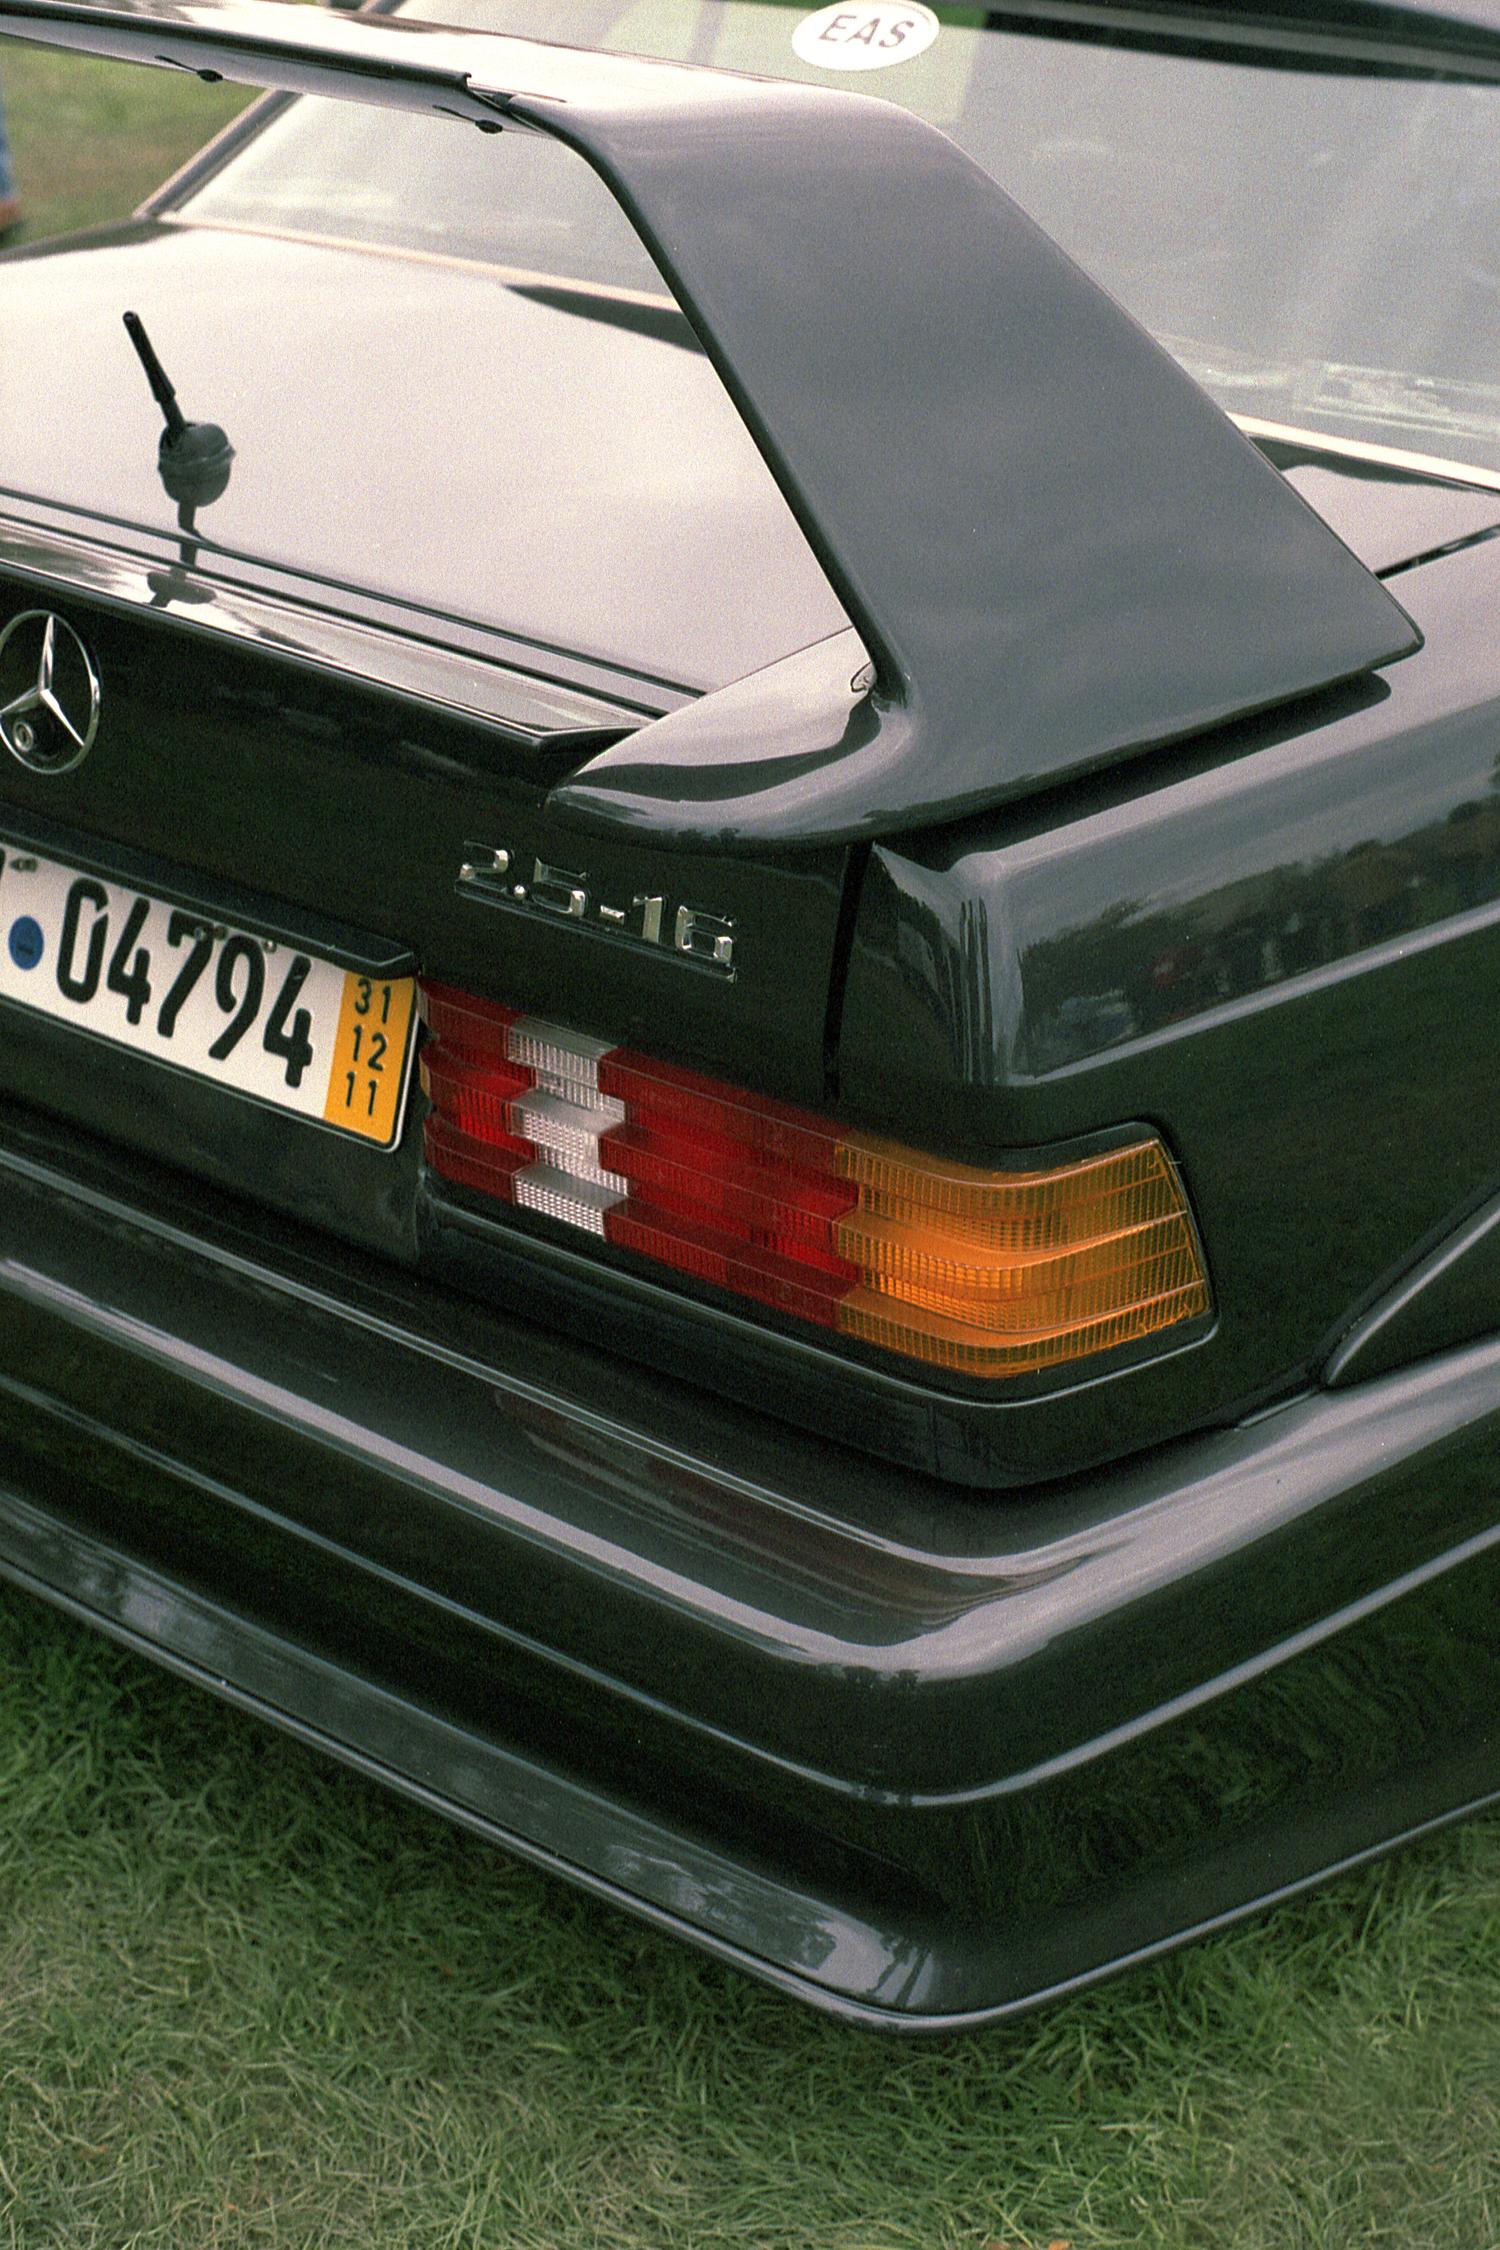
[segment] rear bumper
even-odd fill
[[[1499,1341],[1045,1490],[984,1497],[897,1473],[536,1331],[510,1313],[457,1304],[379,1261],[309,1254],[294,1238],[11,1122],[0,1145],[0,1572],[427,1803],[840,2013],[917,2029],[999,2016],[1168,1945],[1500,1793]]]

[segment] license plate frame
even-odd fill
[[[171,896],[170,886],[91,866],[0,830],[0,1002],[148,1059],[158,1065],[374,1149],[392,1151],[402,1139],[416,1043],[415,965],[407,954],[366,959],[339,943],[323,945]]]

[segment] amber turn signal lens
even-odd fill
[[[837,1250],[861,1271],[861,1284],[840,1300],[837,1325],[843,1333],[959,1374],[992,1378],[1036,1371],[1147,1336],[1208,1310],[1209,1289],[1180,1184],[1161,1144],[1154,1137],[1072,1163],[1035,1171],[1005,1173],[946,1164],[856,1132],[840,1142],[840,1173],[860,1185],[860,1203],[834,1227]]]
[[[986,1170],[946,1162],[537,1018],[428,983],[421,998],[430,1036],[421,1067],[432,1110],[424,1132],[428,1165],[453,1182],[785,1314],[954,1375],[992,1379],[1046,1370],[1155,1333],[1207,1311],[1209,1291],[1182,1189],[1164,1148],[1154,1136],[1048,1169]]]

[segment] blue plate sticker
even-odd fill
[[[8,949],[12,960],[20,970],[29,971],[38,965],[45,949],[43,932],[38,921],[30,915],[22,915],[12,924],[8,936]]]

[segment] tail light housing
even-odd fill
[[[784,1315],[946,1374],[989,1381],[1039,1372],[1167,1330],[1208,1311],[1209,1285],[1182,1187],[1163,1144],[1152,1135],[1054,1166],[991,1170],[948,1162],[519,1011],[427,981],[421,1003],[430,1036],[420,1066],[431,1109],[423,1130],[426,1162],[442,1178]]]

